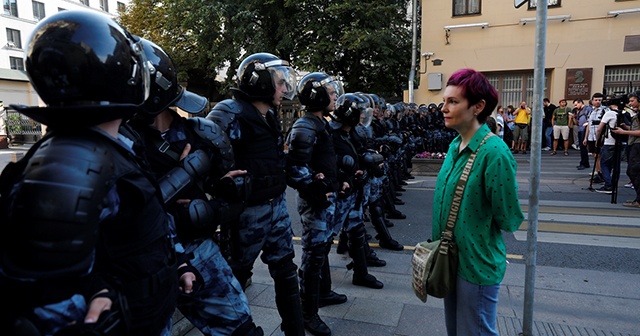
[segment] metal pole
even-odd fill
[[[411,67],[409,75],[408,86],[408,91],[409,103],[414,103],[414,83],[416,66],[417,50],[417,8],[418,0],[412,0],[412,27],[413,31],[412,48],[412,52]]]
[[[528,248],[526,262],[525,287],[523,321],[523,336],[532,336],[533,322],[535,280],[537,234],[538,226],[539,195],[541,151],[542,124],[545,75],[546,38],[547,20],[547,1],[537,1],[536,18],[536,35],[534,69],[534,89],[532,117],[532,139],[531,148],[529,201],[527,242]]]

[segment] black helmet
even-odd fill
[[[141,39],[142,44],[146,57],[151,65],[150,72],[151,79],[150,94],[142,107],[144,113],[149,116],[154,116],[160,113],[169,107],[176,106],[189,113],[198,113],[204,110],[207,105],[207,99],[203,97],[188,91],[178,84],[177,75],[177,70],[171,58],[156,44],[146,39]]]
[[[109,17],[100,13],[78,10],[69,10],[57,13],[39,22],[32,33],[26,52],[26,71],[31,83],[43,101],[48,105],[44,108],[21,106],[14,106],[17,110],[39,122],[52,126],[67,126],[71,120],[80,125],[94,125],[108,121],[130,117],[149,96],[149,71],[148,64],[138,38],[128,32]]]
[[[297,91],[299,100],[302,105],[304,105],[306,110],[311,112],[322,111],[327,115],[328,115],[329,110],[326,109],[331,106],[332,100],[331,94],[335,94],[339,96],[343,94],[342,83],[333,77],[321,72],[313,72],[304,76],[298,85]]]
[[[237,71],[238,88],[235,90],[253,100],[263,101],[267,103],[271,103],[277,86],[277,82],[284,82],[287,86],[287,92],[284,97],[291,100],[295,97],[296,83],[296,76],[295,72],[290,66],[288,62],[280,59],[274,55],[267,53],[257,53],[249,56],[242,61]]]
[[[367,99],[357,94],[351,93],[346,93],[338,98],[336,105],[336,108],[333,113],[335,120],[341,124],[348,125],[353,127],[359,124],[360,120],[360,115],[364,113],[369,103]]]

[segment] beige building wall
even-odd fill
[[[425,73],[419,75],[420,84],[414,92],[415,103],[441,103],[443,90],[428,90],[427,73],[442,73],[442,88],[449,77],[457,69],[469,67],[487,74],[520,71],[533,73],[535,50],[536,21],[522,24],[519,19],[536,17],[536,10],[528,10],[527,4],[516,10],[511,1],[481,0],[481,15],[452,16],[452,0],[422,0],[422,28],[421,53],[434,52],[428,61],[420,56],[420,70]],[[548,16],[571,15],[569,20],[549,20],[547,26],[545,66],[549,77],[546,94],[554,103],[565,95],[567,69],[592,68],[592,73],[590,94],[602,91],[605,78],[605,66],[630,65],[640,68],[640,51],[624,51],[626,37],[640,34],[640,12],[620,15],[616,17],[606,14],[610,11],[634,8],[640,8],[640,1],[590,0],[561,0],[561,6],[548,8]],[[488,23],[485,28],[476,27],[445,30],[444,26],[471,24]],[[434,65],[433,59],[443,60],[440,66]],[[635,50],[640,50],[640,43],[635,43]]]

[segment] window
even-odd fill
[[[11,69],[16,70],[24,70],[24,62],[22,58],[16,57],[10,57],[10,63]]]
[[[42,19],[46,16],[45,14],[45,10],[44,3],[36,1],[32,1],[34,19],[38,20],[38,21]]]
[[[499,105],[507,106],[512,105],[515,107],[519,106],[521,101],[524,99],[529,107],[533,107],[533,95],[534,77],[533,72],[508,72],[504,73],[493,73],[485,74],[490,83],[495,87],[499,95]],[[545,82],[544,95],[549,96],[549,71],[545,75]]]
[[[480,4],[481,0],[453,0],[453,16],[469,15],[474,14],[480,14]]]
[[[67,10],[64,8],[58,7],[58,12],[61,12]]]
[[[640,90],[640,65],[635,65],[633,66],[608,66],[605,68],[604,79],[604,90],[606,94],[627,93]]]
[[[80,0],[80,3],[86,6],[90,6],[89,0]]]
[[[22,48],[20,35],[20,31],[14,29],[8,28],[6,29],[7,35],[7,45],[11,47],[18,48]]]
[[[125,4],[121,2],[117,2],[117,9],[119,13],[124,13],[126,10],[126,6]]]
[[[547,0],[548,2],[548,7],[560,7],[561,5],[561,0]],[[531,9],[535,9],[537,4],[538,0],[529,0],[528,4],[528,8]]]
[[[109,0],[100,0],[100,9],[106,12],[109,12],[108,1]]]
[[[7,15],[11,16],[18,17],[18,15],[17,0],[3,0],[3,2],[4,14]]]

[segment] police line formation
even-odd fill
[[[339,239],[338,252],[352,257],[353,285],[377,289],[384,287],[368,270],[387,264],[370,249],[364,223],[366,215],[375,228],[380,247],[400,251],[404,247],[391,237],[389,220],[406,218],[396,207],[409,175],[410,158],[419,151],[444,152],[454,134],[445,131],[438,107],[409,104],[388,104],[375,94],[345,93],[340,81],[322,72],[309,73],[296,86],[296,74],[287,62],[265,52],[246,56],[237,72],[237,88],[232,89],[233,98],[216,104],[206,118],[179,116],[174,107],[196,115],[207,107],[207,99],[183,89],[177,82],[177,70],[168,55],[153,42],[134,36],[102,14],[80,11],[62,11],[39,22],[26,50],[26,70],[32,84],[47,107],[13,106],[16,110],[47,126],[47,133],[17,162],[8,164],[0,178],[0,220],[2,227],[0,292],[7,310],[0,316],[2,334],[21,335],[170,335],[172,314],[177,307],[205,335],[263,335],[262,329],[253,322],[244,289],[250,284],[253,266],[259,255],[274,279],[275,299],[284,335],[331,335],[331,331],[318,315],[319,307],[344,303],[348,298],[332,291],[328,256],[335,237]],[[303,226],[301,266],[294,264],[293,234],[285,199],[287,185],[297,190],[297,204]],[[293,99],[296,93],[305,110],[284,138],[274,111],[283,99]]]

